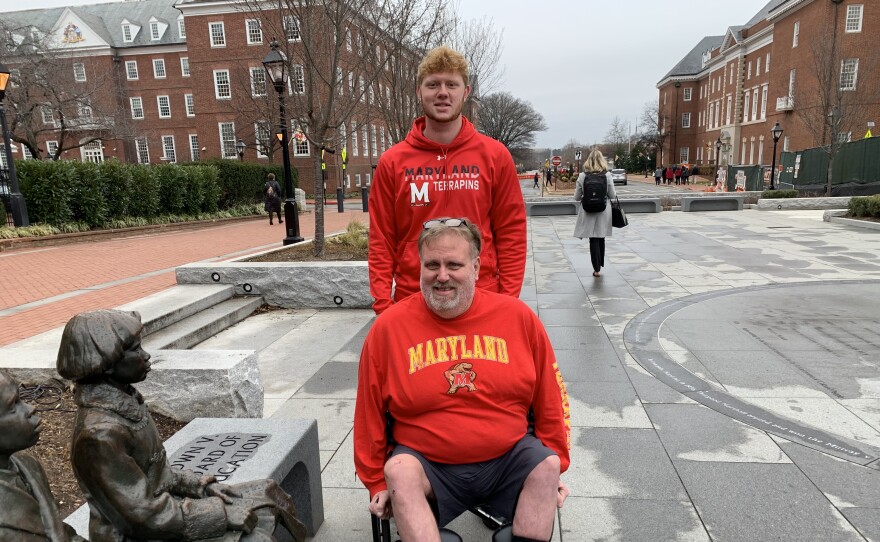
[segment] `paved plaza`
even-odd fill
[[[572,411],[572,466],[563,477],[572,491],[561,516],[564,541],[880,540],[880,338],[875,329],[880,316],[880,232],[822,221],[822,211],[747,211],[738,212],[630,214],[630,225],[607,240],[606,266],[600,278],[593,278],[586,241],[572,238],[575,216],[539,217],[529,219],[528,263],[522,297],[539,315],[547,329],[568,388]],[[325,522],[313,540],[323,542],[369,541],[368,495],[354,475],[351,433],[359,349],[373,319],[371,310],[276,310],[253,316],[196,347],[207,349],[257,349],[266,398],[265,417],[319,419]],[[451,525],[468,541],[489,541],[492,534],[472,515],[463,515]],[[531,180],[521,183],[528,197]]]

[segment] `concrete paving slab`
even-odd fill
[[[572,491],[571,496],[664,500],[682,501],[687,499],[685,491],[656,433],[651,429],[613,428],[572,428],[572,460],[570,469],[563,475],[563,479]]]
[[[701,405],[686,404],[672,405],[660,405],[645,405],[648,415],[666,449],[675,460],[768,463],[791,463],[788,458],[767,434],[730,418]]]
[[[793,443],[777,437],[775,438],[782,450],[826,496],[832,504],[840,509],[851,507],[868,508],[880,508],[880,471],[862,466],[824,454],[807,447]]]
[[[858,530],[867,540],[872,541],[880,540],[880,508],[842,508],[841,512],[851,524],[857,528]]]
[[[555,350],[557,363],[566,383],[583,382],[601,383],[606,382],[615,382],[628,383],[629,379],[620,362],[610,348],[599,354],[593,348],[586,352],[582,350]]]
[[[632,386],[629,382],[567,382],[567,390],[571,407],[571,425],[579,427],[606,427],[651,428],[651,423]]]
[[[565,350],[580,350],[586,352],[590,352],[595,348],[601,351],[605,345],[610,346],[611,344],[605,331],[602,327],[553,326],[547,328],[547,332],[554,349]]]
[[[574,326],[579,327],[584,326],[600,326],[599,319],[590,308],[579,308],[577,309],[569,308],[563,309],[539,309],[538,312],[542,322],[546,327],[557,326]]]
[[[794,465],[777,464],[675,461],[675,466],[712,538],[718,540],[739,540],[862,541],[862,537],[813,485],[807,477]]]
[[[783,398],[751,397],[747,398],[748,402],[783,416],[820,429],[832,434],[860,442],[880,449],[880,432],[873,428],[836,401],[830,398]]]
[[[696,542],[708,542],[710,539],[693,507],[689,501],[569,497],[563,509],[563,523],[565,540],[617,542],[643,541]]]
[[[260,314],[253,315],[195,346],[194,350],[248,349],[258,351],[262,350],[316,314],[316,309],[281,309]]]
[[[276,419],[300,418],[306,415],[314,418],[318,421],[319,449],[335,452],[350,433],[353,425],[354,411],[354,400],[348,399],[322,398],[300,398],[296,396],[284,401],[282,405],[276,409],[270,417]]]
[[[654,377],[638,364],[634,365],[626,364],[625,369],[633,386],[643,405],[654,403],[686,403],[691,404],[695,403],[692,399],[674,390]]]

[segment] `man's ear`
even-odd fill
[[[464,97],[463,101],[467,101],[468,97],[469,97],[471,88],[470,85],[467,85],[465,89]]]
[[[475,279],[479,279],[479,270],[481,261],[480,260],[480,256],[477,256],[474,263],[475,269]]]

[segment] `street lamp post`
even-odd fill
[[[243,140],[239,139],[238,139],[235,145],[237,152],[240,161],[243,161],[244,153],[246,145]]]
[[[777,144],[783,132],[783,128],[781,127],[779,122],[776,122],[774,126],[771,130],[773,141],[773,151],[770,182],[770,190],[775,190],[775,180],[776,162]]]
[[[273,38],[270,47],[270,51],[262,62],[273,85],[278,95],[280,115],[280,128],[285,188],[285,198],[284,211],[286,224],[286,236],[282,244],[287,245],[304,241],[300,234],[298,212],[293,188],[289,150],[289,138],[286,118],[285,105],[283,93],[286,81],[286,67],[287,59],[283,52],[279,50],[278,42]]]
[[[10,205],[15,227],[26,227],[30,225],[27,211],[26,202],[23,196],[19,191],[18,180],[14,161],[11,150],[11,144],[3,106],[3,102],[10,75],[10,71],[4,64],[0,64],[0,129],[2,129],[3,145],[3,151],[5,155],[7,164],[8,177],[10,181]],[[3,222],[7,219],[4,215]]]

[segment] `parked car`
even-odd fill
[[[625,169],[612,169],[611,172],[613,181],[615,185],[618,184],[627,185],[627,175]]]

